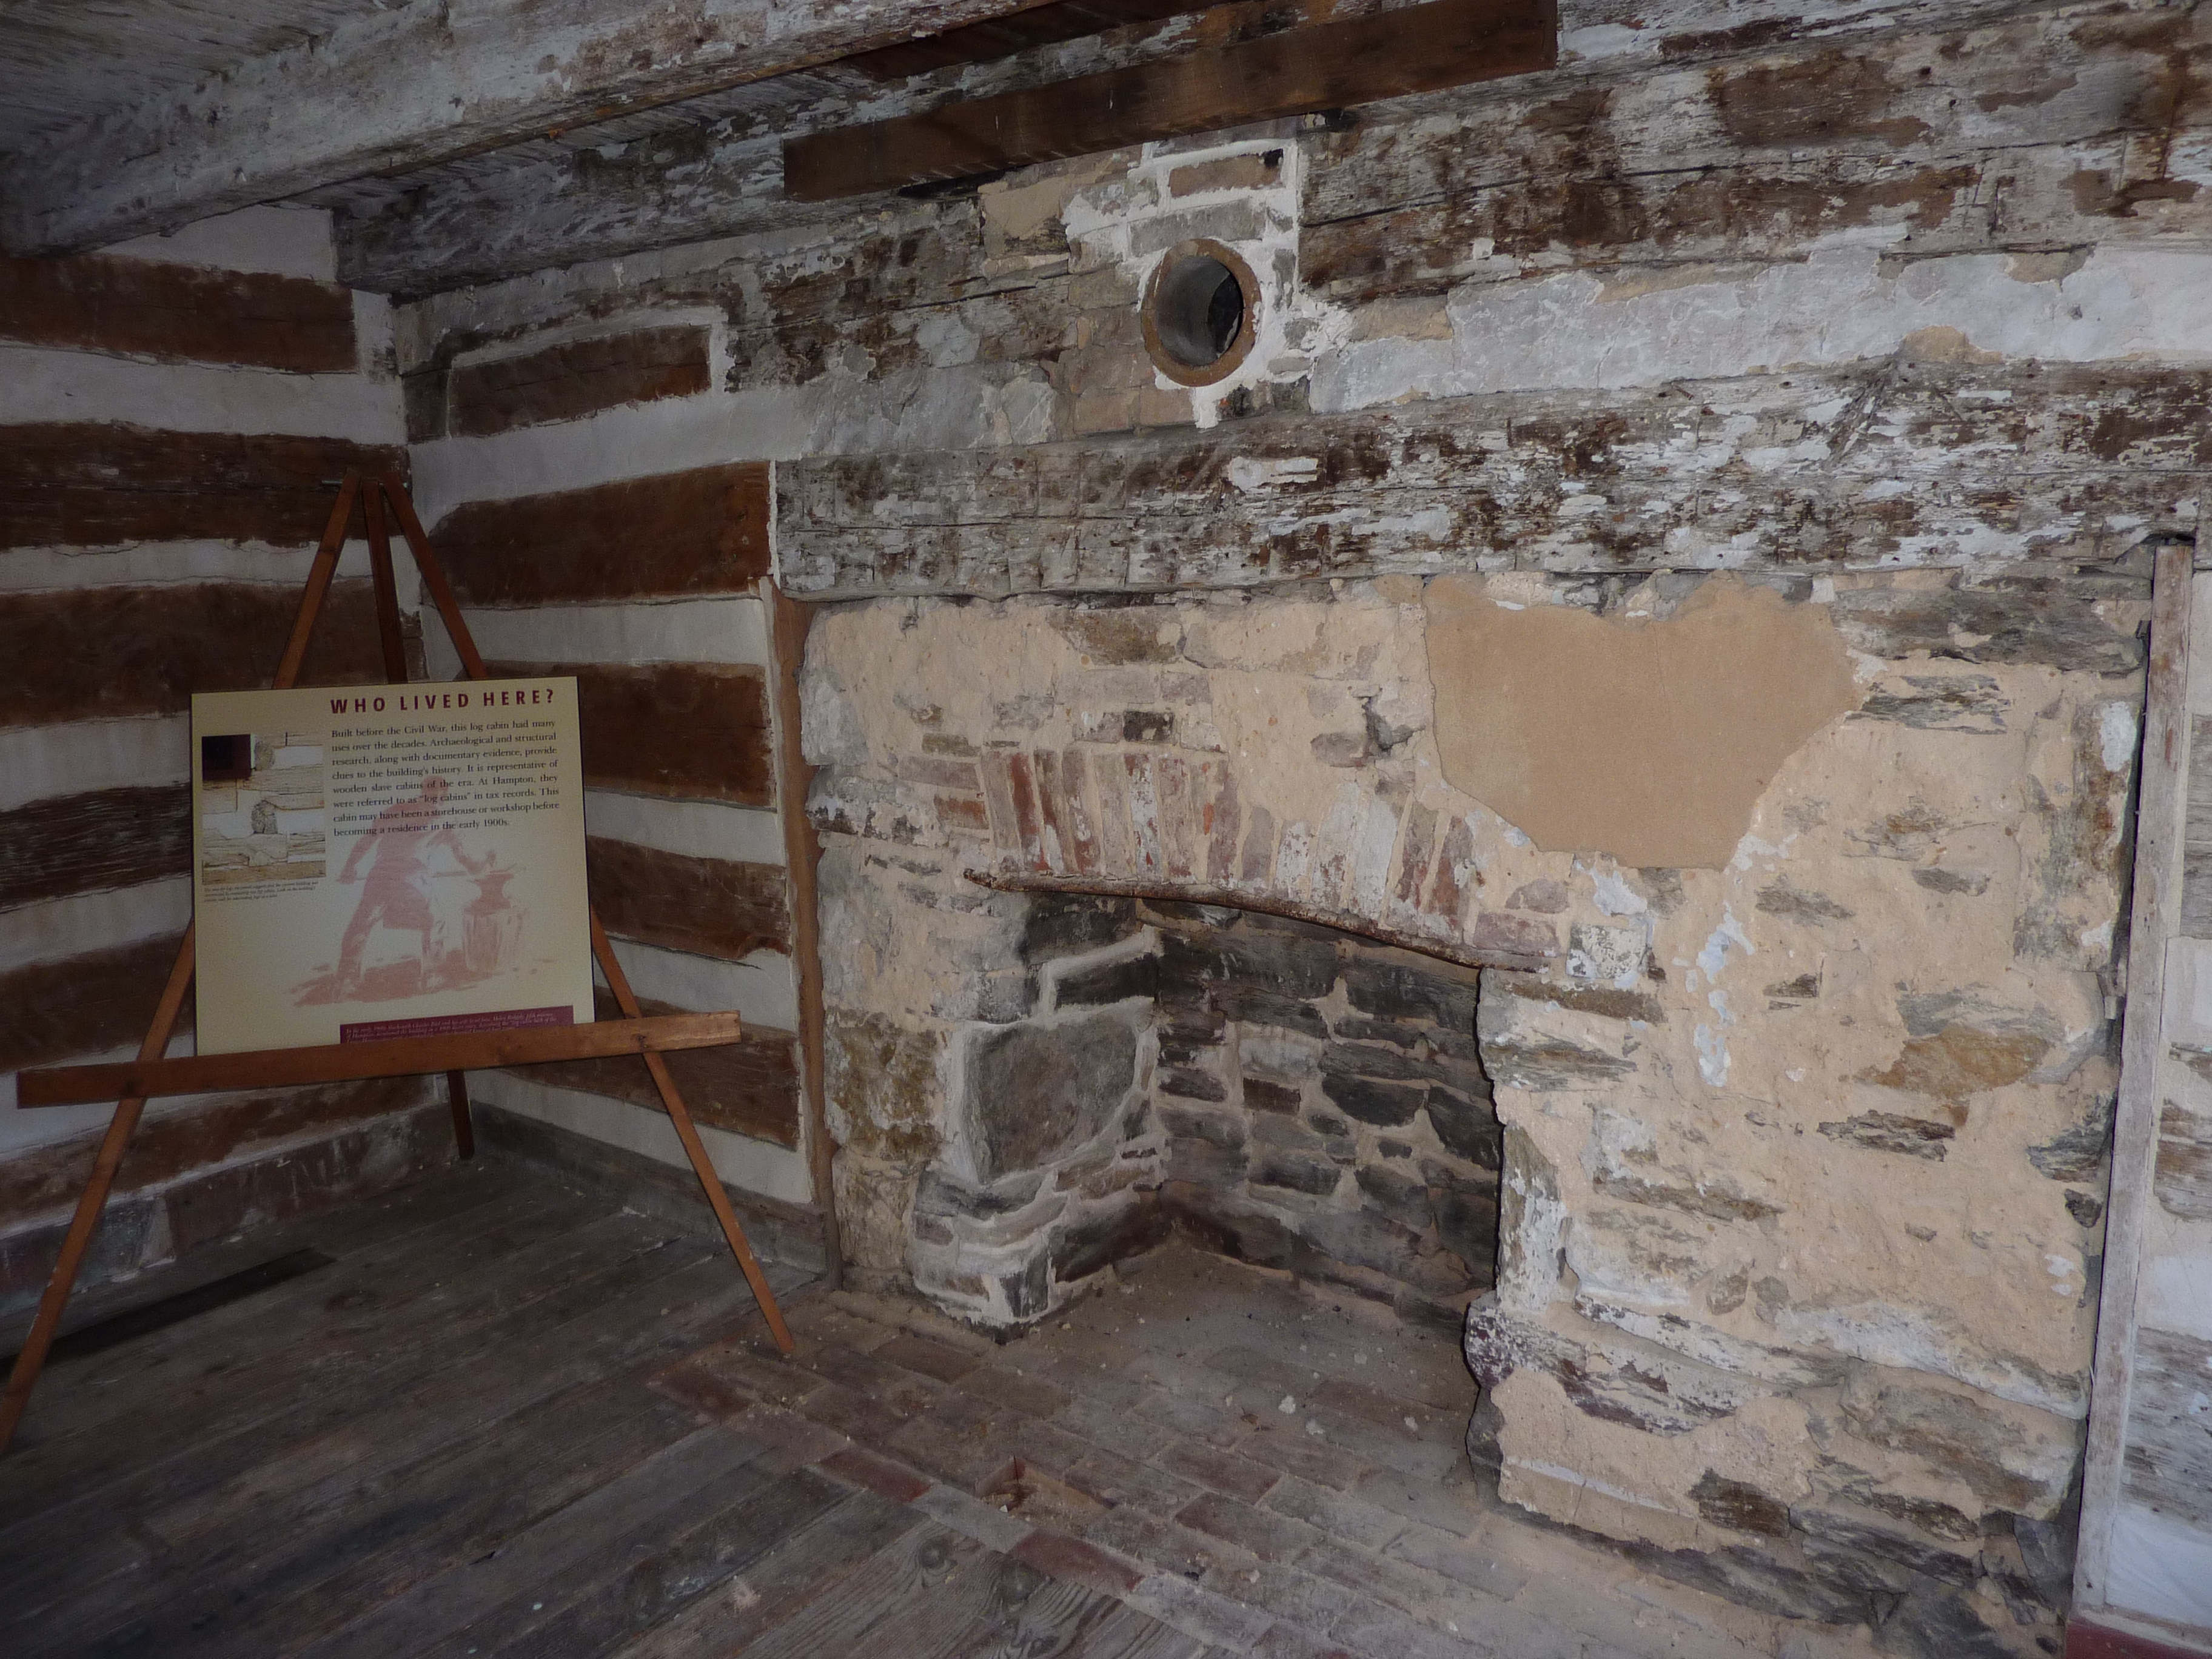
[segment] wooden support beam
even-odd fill
[[[283,1087],[395,1075],[422,1074],[716,1046],[739,1040],[740,1018],[734,1012],[675,1015],[563,1026],[528,1027],[279,1049],[27,1070],[17,1074],[17,1103],[21,1108],[70,1105],[124,1098]]]
[[[1048,0],[850,0],[837,5],[791,5],[781,0],[658,0],[645,5],[591,0],[550,9],[539,0],[474,0],[461,20],[448,0],[391,0],[312,32],[287,33],[284,45],[188,88],[92,115],[16,158],[0,218],[0,239],[14,254],[80,251],[365,175],[398,173],[564,129],[763,79],[854,53],[1024,10]]]
[[[793,138],[784,144],[785,192],[795,201],[818,201],[977,174],[1267,118],[1320,112],[1552,68],[1557,64],[1557,14],[1551,0],[1437,0],[1375,16],[1311,27],[1234,46],[856,127]]]

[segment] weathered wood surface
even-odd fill
[[[688,856],[595,836],[586,842],[592,898],[606,928],[616,935],[702,955],[737,961],[761,949],[789,951],[792,920],[786,898],[786,873],[781,866]]]
[[[2212,1532],[2212,1436],[2205,1423],[2206,1377],[2212,1375],[2212,1341],[2140,1325],[2136,1331],[2124,1491],[2127,1496],[2200,1533]]]
[[[765,464],[744,463],[658,475],[545,495],[465,503],[446,514],[431,532],[463,603],[479,605],[514,605],[750,592],[769,568],[769,469]]]
[[[467,1512],[459,1515],[423,1481],[442,1451],[500,1437],[496,1427],[676,1355],[732,1319],[744,1289],[699,1242],[672,1239],[667,1226],[628,1217],[570,1227],[563,1240],[532,1239],[484,1274],[491,1297],[465,1293],[476,1328],[456,1328],[435,1297],[416,1309],[418,1325],[373,1356],[342,1350],[325,1361],[331,1386],[320,1400],[297,1382],[243,1414],[231,1413],[227,1430],[119,1482],[146,1522],[140,1534],[179,1571],[161,1587],[171,1594],[204,1588],[209,1568],[228,1558],[239,1566],[238,1538],[261,1536],[268,1595],[230,1607],[222,1635],[169,1651],[301,1651],[441,1571],[486,1554],[564,1504],[532,1504],[530,1488],[466,1488]],[[64,1566],[62,1585],[78,1594],[40,1622],[61,1643],[100,1635],[149,1598],[125,1579],[108,1598]],[[372,1498],[357,1533],[331,1528],[392,1473],[407,1477],[425,1504],[421,1538]],[[545,1460],[569,1502],[586,1498],[598,1481],[568,1485],[556,1458]],[[603,1392],[594,1403],[603,1416],[623,1419]],[[297,1555],[285,1548],[294,1528],[306,1534]],[[571,1419],[570,1432],[586,1444],[590,1432]]]
[[[2212,1119],[2185,1109],[2170,1100],[2162,1104],[2159,1120],[2153,1191],[2160,1206],[2169,1214],[2191,1221],[2212,1221]]]
[[[457,33],[444,0],[403,0],[299,40],[283,36],[274,48],[170,96],[148,98],[19,157],[0,234],[13,253],[43,254],[97,246],[368,173],[395,173],[556,129],[770,77],[792,69],[1025,9],[1040,0],[878,0],[818,10],[755,0],[586,13],[551,26],[537,0],[487,0]]]
[[[2191,769],[2186,780],[2179,830],[2182,854],[2178,931],[2191,938],[2212,939],[2212,763]],[[2212,757],[2212,718],[2196,716],[2189,720],[2189,749],[2194,755]]]
[[[17,1104],[23,1108],[69,1105],[123,1098],[314,1085],[386,1076],[420,1074],[721,1045],[738,1039],[741,1023],[735,1013],[720,1012],[396,1038],[282,1049],[221,1054],[24,1071],[16,1076]]]
[[[191,860],[190,789],[185,784],[124,787],[40,800],[0,814],[0,909],[75,893],[129,886],[185,873]]]
[[[751,1024],[739,1042],[718,1048],[671,1054],[666,1061],[696,1121],[790,1148],[799,1145],[799,1077],[794,1033]],[[517,1068],[519,1075],[544,1085],[605,1096],[656,1112],[661,1109],[660,1097],[643,1066],[632,1059],[566,1061]],[[617,1013],[611,994],[597,993],[598,1007],[605,1017]],[[641,999],[641,1006],[652,1013],[678,1012],[669,1005]]]
[[[587,787],[759,806],[774,805],[774,767],[763,672],[756,666],[690,664],[625,666],[602,665],[498,662],[489,665],[495,678],[523,678],[573,674],[578,681],[583,771]]]
[[[410,441],[447,435],[484,435],[525,427],[568,420],[617,406],[696,393],[710,386],[709,339],[706,327],[694,324],[634,329],[618,334],[567,342],[532,352],[461,365],[449,373],[440,419],[433,429],[410,430]]]
[[[783,149],[785,192],[797,201],[818,201],[977,174],[1279,117],[1340,108],[1552,68],[1558,62],[1556,13],[1549,0],[1433,0],[1376,16],[1322,23],[1257,40],[847,129],[787,139]]]
[[[118,947],[99,950],[0,972],[0,1005],[9,1012],[0,1025],[0,1071],[106,1051],[143,1036],[179,948],[180,935],[167,934]]]
[[[49,422],[0,428],[0,548],[33,546],[90,547],[130,541],[211,539],[261,542],[281,546],[312,544],[322,530],[335,489],[345,471],[405,471],[404,449],[323,437],[186,433],[102,422]]]
[[[176,361],[196,361],[299,372],[350,372],[357,367],[352,295],[337,284],[275,274],[222,271],[131,258],[93,255],[64,258],[0,258],[0,339]]]
[[[1127,24],[1158,20],[1203,9],[1200,0],[1053,0],[1053,3],[844,58],[839,65],[881,80],[895,81],[948,67],[994,61],[1039,46],[1070,40]]]
[[[2201,245],[2212,204],[2196,182],[2212,149],[2212,106],[2199,94],[2212,48],[2212,21],[2176,7],[2070,3],[1994,20],[1846,40],[1790,40],[1718,63],[1498,88],[1449,110],[1310,138],[1304,204],[1303,276],[1320,293],[1351,301],[1435,292],[1465,281],[1510,280],[1533,258],[1548,270],[1787,258],[1821,235],[1895,226],[1909,234],[1898,251],[1915,259],[1960,252],[2014,250],[2030,256],[2107,243]]]
[[[1540,255],[1540,269],[1796,258],[1822,234],[1904,228],[1905,256],[1984,249],[2070,261],[2096,245],[2201,241],[2212,199],[2192,189],[2212,139],[2212,114],[2190,89],[2202,79],[2203,21],[2148,0],[2118,8],[2069,5],[1876,6],[1833,16],[1753,7],[1732,11],[1730,28],[1699,31],[1692,19],[1652,16],[1626,46],[1530,78],[1424,97],[1374,112],[1348,132],[1305,136],[1303,278],[1340,300],[1432,293],[1455,281],[1510,280]],[[776,135],[828,131],[860,117],[856,88],[832,76],[794,76],[774,110],[702,116],[699,125],[630,137],[611,157],[582,143],[527,145],[465,171],[434,173],[338,222],[343,273],[358,286],[428,293],[556,264],[824,221],[819,207],[784,199]],[[1305,14],[1257,3],[1229,6],[1070,47],[1035,50],[988,77],[971,70],[957,84],[973,98],[1264,33]],[[951,89],[943,75],[888,96],[893,112],[925,111]],[[949,233],[980,246],[972,203],[946,204]],[[978,286],[1001,298],[1023,284],[1004,272]]]
[[[114,1191],[121,1195],[167,1182],[182,1175],[314,1131],[333,1129],[416,1108],[425,1096],[413,1078],[380,1078],[211,1102],[184,1112],[152,1115],[143,1124],[118,1172]],[[64,1211],[81,1189],[97,1135],[82,1135],[19,1152],[0,1164],[0,1227],[11,1226],[33,1217]]]
[[[794,203],[783,191],[782,140],[796,134],[824,131],[884,115],[923,110],[952,98],[991,96],[1272,34],[1337,11],[1328,0],[1243,0],[1029,49],[1009,59],[926,74],[906,87],[886,88],[866,58],[848,58],[668,114],[678,118],[642,131],[619,122],[520,144],[465,165],[435,168],[378,189],[335,193],[341,278],[357,287],[421,295],[525,270],[761,229],[836,222],[849,216],[849,205]],[[1074,9],[1054,3],[1029,15],[1063,15]]]
[[[2167,973],[2182,906],[2187,788],[2192,770],[2212,763],[2212,756],[2193,752],[2189,713],[2193,687],[2205,674],[2207,641],[2196,636],[2199,586],[2190,548],[2172,545],[2159,552],[2154,567],[2129,923],[2128,994],[2119,1090],[2114,1114],[2105,1242],[2105,1295],[2099,1309],[2081,1479],[2081,1505],[2074,1581],[2076,1602],[2089,1610],[2106,1604],[2116,1522],[2126,1480],[2133,1394],[2139,1371],[2137,1288],[2151,1216],[2161,1099],[2160,1073],[2166,1054]]]
[[[908,592],[972,593],[1251,586],[1295,579],[1491,568],[1637,570],[1711,565],[1819,570],[1967,564],[2005,546],[2014,555],[2109,560],[2124,549],[2112,515],[2133,513],[2151,526],[2184,524],[2212,471],[2212,375],[2197,369],[2122,366],[1966,368],[1900,358],[1865,365],[1619,392],[1521,392],[1327,416],[1228,422],[1210,431],[951,453],[834,457],[781,465],[777,482],[781,579],[790,592],[811,599]]]
[[[816,1201],[824,1214],[832,1288],[842,1282],[842,1255],[834,1196],[833,1161],[837,1145],[829,1127],[826,1108],[826,1004],[817,896],[821,842],[805,805],[816,770],[804,757],[800,677],[814,611],[791,600],[772,580],[763,590],[770,623],[770,674],[776,721],[778,798],[792,807],[780,815],[784,835],[785,868],[792,919],[792,953],[799,1028],[796,1054],[802,1071],[806,1143]]]
[[[270,683],[300,604],[295,588],[270,585],[205,582],[176,586],[109,587],[0,594],[0,657],[14,670],[0,685],[0,727],[180,712],[194,691],[253,689]],[[333,583],[309,645],[301,674],[304,684],[375,684],[384,680],[371,587],[365,579]]]

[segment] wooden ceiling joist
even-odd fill
[[[1557,13],[1553,0],[1436,0],[1365,18],[1314,25],[1255,40],[863,125],[791,139],[782,147],[786,194],[795,201],[821,201],[977,175],[1185,134],[1221,130],[1258,120],[1326,111],[1551,68],[1557,64]]]
[[[842,59],[840,64],[888,82],[959,65],[994,62],[1036,47],[1076,40],[1133,24],[1157,21],[1206,9],[1217,0],[1054,0],[1033,9]]]

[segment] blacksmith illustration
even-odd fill
[[[386,806],[368,831],[356,841],[337,879],[347,884],[362,878],[363,890],[343,937],[337,973],[341,990],[349,992],[360,985],[362,954],[376,925],[419,934],[418,958],[425,981],[432,975],[434,916],[428,885],[431,854],[442,850],[462,871],[481,875],[490,860],[472,858],[443,814],[449,785],[441,776],[425,777],[416,795]],[[356,874],[365,858],[369,861],[365,879]]]

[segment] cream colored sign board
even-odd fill
[[[556,678],[206,694],[192,697],[197,1048],[206,1054],[584,1021],[593,1018],[576,681]]]

